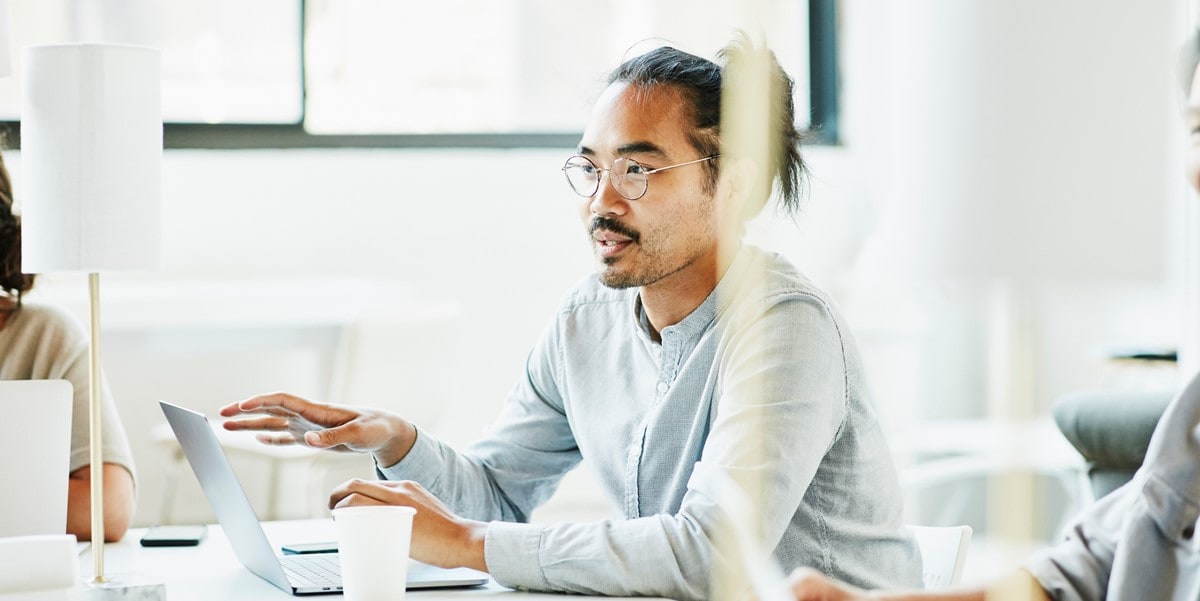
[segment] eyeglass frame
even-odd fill
[[[612,168],[601,168],[590,158],[581,154],[576,154],[568,158],[561,169],[571,189],[578,195],[585,198],[592,198],[599,192],[602,179],[600,173],[608,172],[610,183],[615,191],[623,198],[629,201],[637,201],[644,197],[648,191],[649,183],[648,176],[644,188],[638,196],[631,198],[625,195],[612,181]],[[566,170],[571,167],[570,162],[577,158],[585,160],[595,168],[598,174],[595,180],[595,186],[591,193],[585,195],[576,188]],[[643,172],[645,176],[685,166],[712,160],[719,158],[721,154],[715,154],[686,162],[647,170]],[[636,165],[645,168],[642,164],[634,159],[619,156],[617,160],[623,160]],[[618,175],[618,177],[624,178],[626,176]]]

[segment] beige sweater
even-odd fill
[[[25,304],[12,314],[0,330],[0,380],[66,379],[74,388],[70,465],[71,472],[90,464],[89,445],[89,375],[88,340],[80,323],[67,312],[51,306]],[[123,465],[133,476],[134,468],[129,443],[106,381],[102,378],[103,436],[103,462]]]

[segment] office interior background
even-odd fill
[[[908,522],[933,525],[970,524],[977,530],[967,579],[1014,565],[1028,550],[1056,538],[1066,516],[1087,502],[1080,461],[1047,417],[1056,398],[1087,389],[1172,390],[1200,366],[1200,207],[1181,179],[1183,131],[1174,65],[1176,49],[1196,19],[1193,0],[1133,3],[1116,0],[934,0],[805,2],[462,0],[433,3],[319,0],[175,1],[9,0],[13,45],[79,41],[141,42],[162,48],[167,146],[163,158],[163,267],[159,273],[106,275],[103,299],[105,369],[139,466],[136,525],[214,521],[190,471],[179,465],[156,402],[161,399],[207,412],[254,394],[282,390],[309,398],[395,410],[460,448],[484,433],[521,372],[526,354],[568,289],[593,270],[574,195],[560,175],[609,68],[660,38],[711,57],[738,24],[767,23],[765,37],[798,81],[798,110],[812,110],[810,35],[833,41],[835,111],[804,152],[814,174],[803,214],[793,220],[768,211],[751,225],[748,239],[788,256],[839,301],[863,352],[873,395],[908,488]],[[363,458],[270,449],[228,437],[230,455],[261,515],[278,518],[322,515],[326,491],[346,477],[372,474]],[[598,492],[585,463],[534,520],[593,519],[617,515]],[[86,320],[85,278],[59,274],[43,277],[28,300],[62,304]],[[0,81],[0,119],[18,122],[19,63],[14,77]],[[1020,541],[1002,535],[993,510],[1002,502],[1028,524]],[[998,475],[1027,474],[1020,498],[997,496]],[[5,156],[21,200],[20,139],[9,139]],[[1179,351],[1177,362],[1114,359],[1140,351]],[[812,6],[832,8],[833,19],[814,22]]]

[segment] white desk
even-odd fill
[[[207,537],[197,547],[173,547],[143,548],[138,542],[145,529],[131,529],[120,543],[105,545],[105,572],[110,575],[135,574],[146,580],[165,583],[168,601],[245,601],[265,599],[340,599],[340,595],[295,597],[276,588],[239,564],[219,525],[210,525]],[[281,544],[335,540],[332,520],[299,520],[264,523],[264,528],[273,546],[278,549]],[[520,592],[505,588],[492,581],[487,586],[453,589],[410,591],[406,596],[415,599],[451,599],[502,596],[506,598],[536,598],[545,601],[560,597],[578,601],[589,599],[614,599],[610,597],[593,597]],[[81,553],[80,562],[84,578],[90,577],[92,569],[91,549]]]

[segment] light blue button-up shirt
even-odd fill
[[[613,290],[590,277],[571,292],[528,358],[525,376],[513,390],[492,432],[461,454],[423,432],[404,460],[380,470],[385,478],[415,480],[464,517],[490,521],[484,552],[490,573],[500,584],[528,589],[614,595],[652,595],[683,599],[712,598],[714,573],[736,573],[753,554],[736,547],[722,528],[752,530],[763,557],[773,556],[784,570],[806,565],[863,587],[920,587],[921,559],[913,541],[902,529],[900,493],[895,469],[867,395],[860,360],[848,329],[830,299],[780,257],[745,245],[711,296],[686,318],[661,332],[661,343],[652,339],[637,289]],[[608,495],[625,519],[586,523],[526,524],[532,510],[551,496],[562,476],[586,456]],[[748,505],[760,506],[749,523],[740,520]]]
[[[1167,407],[1153,434],[1143,465],[1129,483],[1096,502],[1076,519],[1063,542],[1038,554],[1026,567],[1053,599],[1077,601],[1106,600],[1111,601],[1195,601],[1200,598],[1200,499],[1200,374]]]

